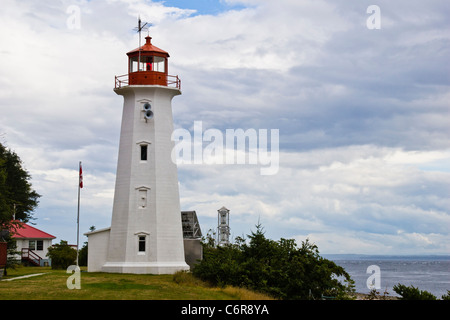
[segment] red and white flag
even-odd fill
[[[81,163],[80,161],[79,172],[79,187],[82,188],[83,188],[83,182],[82,167]]]

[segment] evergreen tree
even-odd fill
[[[23,164],[18,155],[1,144],[0,145],[0,225],[6,228],[10,225],[14,213],[17,220],[24,222],[28,222],[32,217],[33,212],[38,205],[40,195],[34,190],[33,190],[30,182],[31,178],[30,174],[23,168]]]
[[[248,243],[241,237],[236,244],[219,247],[209,245],[204,246],[203,260],[194,267],[193,274],[198,277],[219,286],[230,285],[250,288],[254,290],[264,292],[281,299],[320,299],[324,296],[340,299],[349,299],[354,290],[354,283],[347,272],[333,262],[320,256],[317,246],[305,240],[299,248],[294,239],[281,239],[277,241],[266,238],[262,227],[258,223],[256,232],[250,233]]]
[[[5,163],[6,161],[0,157],[0,226],[4,224],[3,223],[4,219],[10,215],[8,204],[7,196],[6,179],[7,174],[6,173]],[[1,144],[0,147],[1,149]]]

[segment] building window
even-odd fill
[[[165,58],[156,56],[154,57],[153,58],[153,70],[159,72],[165,72]]]
[[[141,161],[147,161],[148,155],[148,145],[140,145],[141,159]]]
[[[144,236],[139,236],[138,249],[139,252],[145,252],[146,250],[146,237]]]
[[[34,240],[29,240],[29,244],[28,248],[31,250],[36,250],[36,241]]]
[[[165,72],[165,58],[156,56],[141,56],[140,63],[139,62],[139,57],[134,57],[130,58],[129,63],[130,61],[130,72],[144,71],[148,71]]]
[[[41,251],[43,250],[43,240],[37,240],[37,243],[36,250]]]
[[[226,213],[220,213],[220,224],[222,225],[226,225],[227,223],[227,218],[226,220],[227,216]]]

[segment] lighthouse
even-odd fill
[[[172,98],[181,94],[179,77],[168,75],[168,53],[152,44],[152,38],[147,35],[145,44],[127,53],[128,59],[128,74],[115,77],[114,93],[124,97],[123,109],[111,227],[87,233],[89,244],[88,271],[128,273],[170,274],[190,268],[185,261],[179,194],[177,167],[170,157],[174,144],[170,137],[173,131]]]

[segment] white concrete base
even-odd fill
[[[144,274],[173,274],[179,271],[189,271],[189,266],[183,261],[178,262],[141,262],[143,263],[135,262],[108,262],[103,265],[102,270],[103,272],[114,273],[121,273]]]

